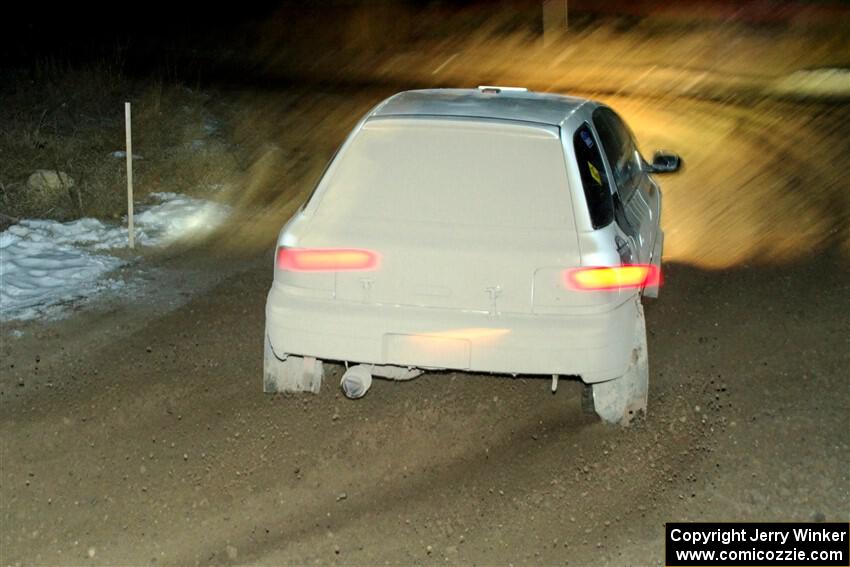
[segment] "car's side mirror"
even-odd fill
[[[655,151],[652,162],[649,167],[651,173],[671,173],[679,170],[681,166],[681,159],[679,155],[663,151]]]

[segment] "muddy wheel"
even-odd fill
[[[264,349],[264,370],[263,391],[267,393],[290,392],[306,392],[319,393],[323,377],[323,363],[315,358],[285,355],[281,359],[272,348],[268,336],[266,334]]]
[[[642,306],[638,299],[634,345],[629,366],[623,376],[609,381],[592,384],[590,388],[592,392],[592,406],[594,410],[605,422],[626,426],[636,417],[646,411],[647,405],[649,375],[645,320]]]

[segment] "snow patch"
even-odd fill
[[[106,252],[128,247],[127,228],[89,218],[66,223],[44,220],[24,220],[0,233],[0,320],[35,318],[58,305],[87,298],[108,289],[120,289],[125,283],[104,276],[127,262]],[[143,209],[135,216],[136,242],[141,246],[162,246],[187,236],[209,232],[223,221],[229,212],[229,207],[173,193],[152,194],[160,203]]]
[[[208,201],[185,196],[174,193],[156,193],[151,195],[160,200],[160,204],[149,208],[135,217],[136,237],[138,242],[151,246],[169,244],[181,238],[189,236],[198,236],[210,232],[222,223],[230,213],[230,207]],[[125,239],[125,247],[127,230],[122,228]]]

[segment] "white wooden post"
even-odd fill
[[[129,247],[133,249],[135,244],[134,227],[133,196],[132,155],[131,116],[131,107],[130,102],[125,102],[125,120],[126,142],[127,190],[128,226]]]

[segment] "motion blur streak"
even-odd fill
[[[761,102],[751,109],[687,100],[670,101],[663,109],[653,108],[647,102],[616,98],[608,99],[631,122],[644,148],[676,148],[684,157],[685,169],[680,176],[660,177],[664,194],[662,224],[666,234],[664,261],[678,261],[708,268],[725,268],[741,264],[772,264],[803,260],[830,247],[840,249],[846,259],[850,258],[850,194],[842,170],[850,164],[843,139],[850,133],[848,117],[821,103]]]
[[[263,36],[248,56],[260,65],[262,76],[300,82],[302,91],[247,92],[236,106],[234,141],[254,152],[226,197],[239,209],[221,244],[240,253],[269,246],[281,222],[302,203],[337,146],[363,113],[385,96],[407,88],[501,84],[597,98],[613,106],[632,126],[646,158],[658,147],[682,154],[684,169],[679,175],[657,176],[664,192],[662,225],[666,233],[664,260],[723,270],[736,265],[787,263],[827,251],[850,259],[850,193],[845,172],[850,170],[847,140],[850,135],[850,88],[844,87],[850,55],[850,7],[832,2],[807,5],[805,13],[774,11],[767,15],[735,8],[740,17],[704,18],[697,9],[689,15],[686,2],[674,10],[635,12],[615,19],[584,15],[571,4],[570,28],[545,44],[541,41],[539,2],[473,3],[461,8],[442,3],[420,8],[383,3],[350,7],[354,12],[322,10],[290,14],[285,7],[259,25]],[[814,85],[818,68],[830,68],[830,81]],[[322,29],[321,37],[295,31]]]

